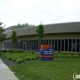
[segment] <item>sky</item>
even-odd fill
[[[45,25],[46,24],[62,23],[65,22],[79,22],[80,20],[80,0],[0,0],[0,21],[4,23],[5,25],[6,23],[6,27],[13,26],[13,25],[17,25],[18,23],[22,24],[27,23],[35,25],[39,25],[41,23]]]

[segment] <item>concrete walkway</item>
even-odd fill
[[[0,58],[0,80],[19,80],[8,67],[4,64],[2,60]]]

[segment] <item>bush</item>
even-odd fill
[[[75,55],[75,52],[70,52],[70,55]]]
[[[72,58],[76,58],[76,56],[74,55],[69,56]]]
[[[7,52],[7,50],[3,50],[0,52]]]
[[[39,59],[39,56],[37,56],[36,59]]]
[[[17,58],[16,63],[21,63],[25,60],[22,59],[18,59]]]
[[[73,52],[62,52],[60,53],[54,52],[53,57],[56,58],[80,58],[80,52],[77,53]]]
[[[77,56],[80,56],[80,52],[76,53],[79,55]]]
[[[70,55],[66,55],[65,58],[70,58],[71,56]]]
[[[59,57],[58,55],[56,55],[52,57],[56,58],[60,58]]]
[[[34,60],[39,59],[39,54],[35,53],[34,54],[32,53],[27,52],[29,53],[27,53],[23,52],[25,53],[20,53],[17,51],[13,51],[13,54],[11,54],[12,50],[10,50],[6,53],[1,53],[2,56],[10,60],[12,60],[18,63],[21,63],[27,60]],[[22,51],[21,50],[21,52],[22,52]]]
[[[34,54],[34,51],[30,52],[33,54]]]
[[[14,57],[11,59],[14,61],[16,61],[16,58]]]
[[[66,55],[62,55],[59,57],[63,58],[66,58]]]
[[[30,59],[31,58],[27,58],[28,62]]]
[[[11,56],[7,56],[5,57],[9,60],[11,60]]]
[[[55,52],[54,51],[53,55],[57,55],[59,53]]]
[[[12,53],[14,51],[12,50],[8,50],[8,52]]]
[[[31,57],[30,60],[36,60],[36,58],[35,57]]]
[[[22,50],[17,50],[16,52],[20,53],[24,53],[26,51]]]
[[[68,52],[61,52],[61,55],[70,55],[70,53]]]

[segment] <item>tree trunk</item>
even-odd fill
[[[42,40],[38,41],[38,52],[40,52],[41,46],[41,41]]]
[[[15,50],[15,43],[13,46],[13,50]]]

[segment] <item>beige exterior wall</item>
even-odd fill
[[[80,33],[61,33],[63,34],[59,33],[61,34],[46,34],[44,38],[45,39],[80,39]],[[27,36],[19,37],[20,40],[29,40],[34,39],[32,40],[37,39],[37,36],[35,35],[31,35],[33,36]]]
[[[45,39],[80,39],[80,33],[59,33],[55,34],[46,34],[44,38]],[[17,38],[20,40],[33,40],[37,39],[37,35],[30,35],[28,36],[23,36]],[[7,41],[11,40],[9,39],[7,40],[5,41]]]
[[[61,33],[59,34],[53,34],[45,36],[46,40],[48,37],[48,39],[52,39],[50,38],[55,39],[80,39],[80,33]]]

